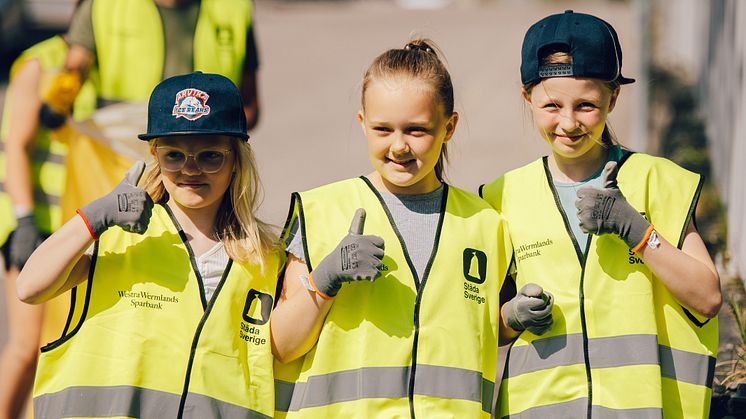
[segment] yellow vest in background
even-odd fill
[[[114,100],[143,101],[148,99],[152,90],[163,78],[165,50],[162,22],[156,6],[152,0],[98,0],[93,2],[92,16],[98,64],[101,76],[99,96],[105,99]],[[246,32],[251,23],[252,3],[248,0],[202,0],[194,38],[194,70],[225,75],[239,86],[243,70],[246,47]]]
[[[555,295],[554,326],[545,335],[537,336],[525,330],[510,349],[500,391],[498,417],[517,416],[524,418],[568,417],[612,417],[628,415],[638,417],[708,418],[717,342],[717,318],[705,322],[687,313],[636,254],[616,235],[589,236],[587,249],[579,249],[553,186],[546,157],[506,174],[481,189],[480,194],[508,220],[518,274],[516,288],[533,281]],[[641,154],[630,154],[620,167],[618,183],[627,200],[651,222],[662,237],[680,247],[697,202],[700,188],[699,176],[683,169],[668,160]]]
[[[263,267],[230,261],[210,302],[205,300],[202,284],[191,249],[183,240],[184,236],[167,207],[156,204],[147,232],[142,235],[127,233],[117,227],[107,230],[97,243],[88,281],[78,287],[82,296],[75,303],[83,306],[83,319],[72,325],[66,335],[42,349],[34,390],[34,407],[37,417],[161,417],[165,418],[250,417],[271,417],[274,409],[273,375],[269,323],[278,274],[282,268],[281,255],[269,255]]]
[[[397,230],[377,190],[363,177],[335,183],[294,195],[289,222],[295,217],[300,217],[304,232],[307,265],[310,270],[335,248],[348,231],[349,223],[358,207],[366,210],[365,234],[380,235],[386,243],[381,274],[374,282],[356,281],[342,286],[325,321],[317,344],[304,357],[288,364],[275,363],[277,416],[318,418],[351,417],[489,417],[492,407],[497,354],[499,291],[507,270],[511,249],[501,217],[474,195],[444,184],[442,207],[432,256],[423,278],[418,278]]]
[[[65,159],[67,152],[67,145],[57,141],[52,141],[48,131],[40,126],[33,142],[32,163],[32,182],[34,189],[34,217],[37,225],[41,231],[48,234],[59,228],[64,218],[61,213],[60,204],[63,195],[65,180]],[[68,48],[62,37],[56,36],[39,43],[24,51],[11,67],[10,78],[29,60],[38,60],[41,66],[43,77],[61,69],[64,63]],[[6,156],[3,150],[8,134],[9,117],[13,102],[8,91],[6,95],[3,113],[0,147],[0,244],[4,243],[9,235],[15,228],[15,219],[10,198],[5,191],[6,167]],[[95,105],[95,95],[91,83],[84,83],[74,105],[74,116],[81,119],[90,115]]]

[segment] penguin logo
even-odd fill
[[[243,319],[250,324],[262,325],[268,322],[273,305],[273,298],[269,295],[252,289],[248,292],[243,312]]]
[[[463,273],[466,280],[477,284],[481,284],[486,280],[487,260],[486,254],[478,249],[466,248],[463,252]]]

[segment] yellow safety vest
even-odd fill
[[[534,281],[555,295],[554,326],[544,336],[536,336],[527,331],[521,334],[510,350],[499,396],[499,417],[541,418],[552,417],[585,417],[704,418],[708,416],[718,336],[717,319],[698,319],[682,307],[637,255],[633,253],[617,235],[589,236],[587,249],[579,248],[553,185],[546,157],[508,173],[480,189],[480,194],[508,220],[517,271],[517,288]],[[661,236],[680,247],[698,199],[701,184],[699,176],[683,169],[668,160],[641,154],[627,154],[622,160],[618,178],[620,188],[631,205],[646,216]]]
[[[67,151],[67,145],[51,139],[48,131],[40,126],[33,143],[32,165],[31,169],[34,200],[34,217],[37,225],[44,233],[51,233],[61,225],[61,217],[60,202],[64,187],[65,174],[64,161]],[[61,36],[55,36],[33,46],[22,53],[13,63],[10,73],[11,79],[27,60],[35,59],[39,61],[43,72],[48,74],[61,69],[64,63],[68,48]],[[10,110],[12,106],[12,99],[7,92],[3,113],[0,146],[0,244],[4,243],[10,233],[15,229],[16,223],[10,198],[5,191],[6,167],[5,142],[7,138]],[[92,84],[86,83],[81,89],[81,93],[77,98],[74,105],[74,115],[76,119],[83,119],[92,113],[95,100]]]
[[[365,234],[380,235],[386,243],[381,275],[374,282],[362,281],[345,284],[339,292],[325,321],[316,346],[302,358],[288,364],[275,363],[277,416],[320,418],[347,417],[489,417],[492,407],[497,354],[499,290],[507,270],[511,249],[501,216],[473,194],[445,185],[433,252],[423,277],[418,279],[403,242],[380,195],[365,177],[335,183],[294,195],[289,220],[300,216],[307,264],[310,270],[335,248],[347,233],[348,223],[358,207],[366,210]]]
[[[281,255],[275,254],[268,257],[263,267],[230,261],[210,301],[205,300],[202,282],[191,247],[167,206],[156,205],[147,232],[142,235],[128,233],[117,227],[107,230],[96,245],[88,281],[81,286],[84,297],[75,302],[83,305],[83,319],[59,340],[42,348],[34,390],[34,411],[38,417],[129,417],[198,418],[219,417],[264,418],[272,416],[274,408],[273,378],[269,323],[278,273],[282,268]]]
[[[136,101],[147,100],[156,84],[163,79],[165,48],[162,21],[156,6],[152,0],[99,0],[93,2],[92,16],[98,66],[100,70],[100,95],[103,99]],[[251,22],[252,4],[250,0],[202,0],[194,38],[194,70],[225,75],[239,86],[243,72],[246,47],[246,33]]]

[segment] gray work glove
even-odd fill
[[[92,202],[78,210],[85,218],[95,239],[99,238],[102,233],[112,226],[116,225],[127,231],[142,234],[146,231],[152,211],[153,201],[146,191],[136,186],[145,169],[145,162],[137,161],[129,170],[122,181],[108,194]]]
[[[10,264],[21,270],[35,249],[41,244],[42,240],[41,235],[35,223],[33,215],[28,215],[17,219],[17,226],[12,236],[9,244],[10,248]]]
[[[541,335],[547,331],[553,324],[552,312],[553,302],[553,295],[545,291],[537,284],[530,283],[523,286],[514,298],[504,304],[502,311],[506,323],[512,328],[517,331],[527,330],[536,335]]]
[[[325,297],[334,297],[340,289],[343,282],[348,282],[362,280],[374,280],[379,274],[384,254],[384,242],[381,237],[373,235],[362,235],[366,214],[364,208],[359,208],[354,215],[348,234],[344,237],[336,248],[319,263],[315,269],[310,273],[315,289]]]
[[[616,178],[618,171],[617,162],[611,161],[605,165],[602,177],[603,190],[586,185],[577,190],[577,198],[575,204],[578,210],[578,217],[581,229],[586,233],[592,233],[598,235],[609,233],[614,233],[620,236],[630,248],[635,248],[643,239],[650,224],[641,214],[630,205],[618,187]]]

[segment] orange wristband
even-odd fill
[[[82,219],[84,222],[87,228],[90,235],[93,239],[94,240],[99,240],[99,237],[96,236],[93,231],[87,218],[83,212],[79,209],[77,209],[76,212]]]
[[[644,246],[647,242],[649,240],[650,236],[654,229],[654,226],[651,224],[646,231],[644,236],[642,240],[633,248],[631,250],[635,253],[639,252]]]

